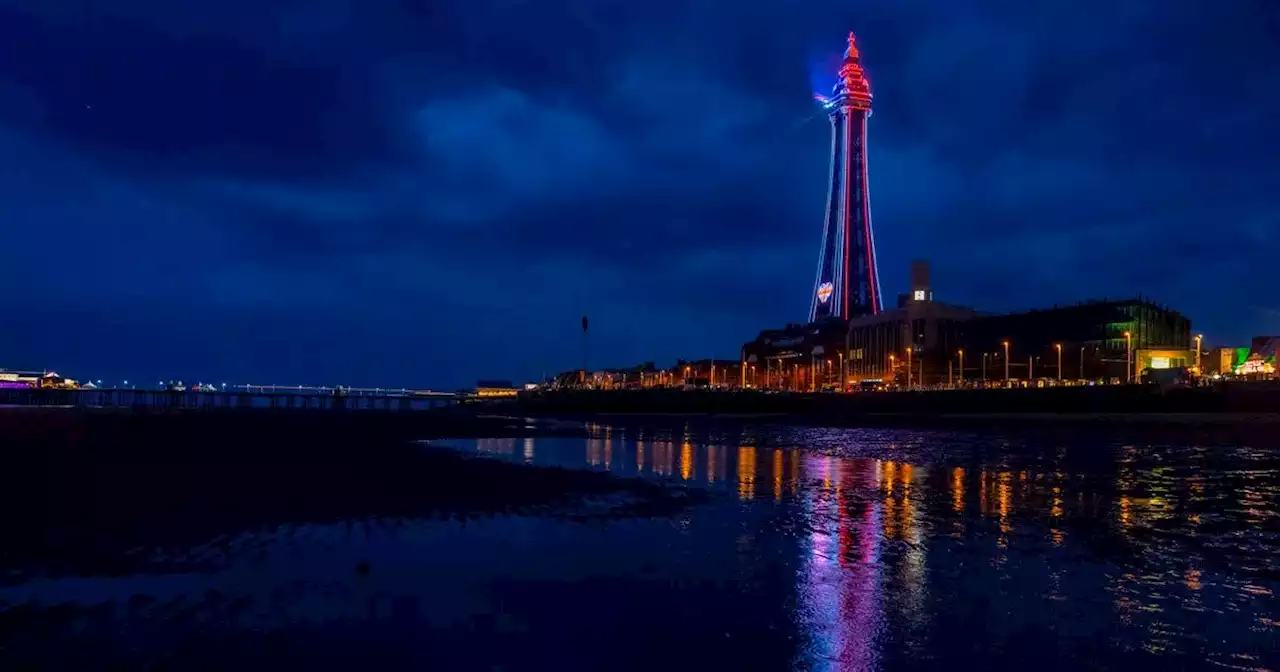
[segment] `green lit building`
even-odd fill
[[[1082,379],[1127,378],[1126,367],[1136,376],[1144,367],[1169,368],[1194,365],[1194,346],[1190,320],[1178,312],[1143,297],[1124,300],[1102,300],[1017,313],[981,316],[963,325],[963,347],[966,353],[966,374],[971,380],[977,366],[982,368],[988,380],[1003,380],[1006,370],[1010,379],[1020,380],[1049,378]]]

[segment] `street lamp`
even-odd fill
[[[1132,337],[1131,332],[1125,330],[1124,335],[1126,339],[1126,383],[1132,383]]]
[[[1080,351],[1080,358],[1079,362],[1080,372],[1080,380],[1084,381],[1085,377],[1084,372],[1084,364],[1085,346],[1081,346]]]
[[[963,349],[958,349],[959,363],[959,383],[962,388],[964,384],[964,353]]]
[[[910,389],[911,387],[912,363],[912,348],[909,347],[907,350],[907,388]]]
[[[1004,376],[1006,383],[1009,381],[1009,341],[1005,339],[1002,343],[1004,350]]]
[[[890,366],[889,375],[891,383],[896,383],[896,358],[894,354],[889,354]]]
[[[1054,344],[1057,351],[1057,366],[1058,370],[1057,374],[1058,382],[1061,383],[1062,379],[1062,346],[1059,342],[1059,344]]]
[[[839,388],[841,392],[846,392],[847,376],[845,372],[845,365],[844,352],[842,351],[838,353],[839,361],[839,369],[838,373],[839,377]]]
[[[1203,334],[1199,334],[1195,337],[1196,343],[1196,353],[1195,364],[1197,375],[1201,375],[1201,355]]]

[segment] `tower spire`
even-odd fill
[[[847,39],[847,48],[844,55],[844,60],[839,71],[839,82],[837,87],[843,89],[842,93],[849,98],[849,103],[859,109],[871,110],[871,97],[869,84],[864,71],[860,63],[860,55],[854,34],[850,32]]]

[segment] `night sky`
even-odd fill
[[[730,358],[761,329],[804,319],[809,303],[824,208],[830,130],[810,94],[830,89],[847,30],[856,31],[876,101],[870,126],[872,210],[885,299],[904,291],[911,258],[931,260],[936,298],[996,312],[1142,293],[1187,313],[1209,344],[1245,345],[1250,335],[1280,332],[1275,262],[1280,245],[1280,5],[1272,0],[871,1],[341,0],[178,2],[171,0],[0,0],[0,368],[52,368],[76,377],[458,387],[482,378],[526,379],[581,364],[579,317],[590,314],[593,366],[716,356]]]

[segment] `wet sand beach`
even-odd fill
[[[1275,450],[1215,429],[1204,434],[1114,428],[843,428],[690,418],[624,423],[540,423],[518,418],[354,419],[311,416],[49,416],[5,443],[1,520],[7,535],[0,567],[0,668],[399,669],[517,670],[688,669],[909,670],[954,665],[1053,669],[1276,668],[1280,461]]]

